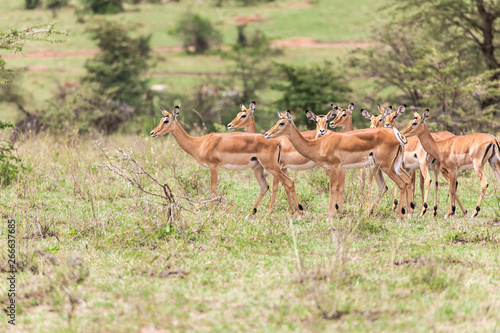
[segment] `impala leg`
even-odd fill
[[[211,198],[212,200],[216,198],[217,196],[216,190],[217,190],[218,171],[218,167],[213,167],[215,168],[210,168],[211,184],[210,188],[211,190]],[[210,206],[210,215],[212,215],[215,205],[215,201],[211,201]]]
[[[332,169],[329,173],[329,204],[328,206],[329,220],[333,220],[333,219],[338,217],[338,212],[335,206],[336,205],[338,205],[336,201],[336,196],[335,189],[339,187],[337,183],[338,179],[338,172],[334,171],[332,167]]]
[[[447,172],[443,172],[443,173],[448,180],[449,184],[449,208],[447,212],[444,217],[447,218],[454,215],[456,208],[455,203],[455,199],[457,184],[457,174],[455,170],[451,170]]]
[[[422,198],[422,205],[421,216],[423,216],[426,212],[428,207],[428,203],[427,203],[429,195],[431,183],[432,183],[432,180],[429,173],[427,161],[423,161],[425,162],[420,164],[420,187]]]
[[[414,210],[415,206],[414,199],[415,186],[416,178],[416,170],[411,168],[410,173],[410,181],[409,186],[407,190],[408,191],[408,195],[407,199],[409,204],[409,214],[412,214]]]
[[[393,205],[392,209],[395,210],[397,209],[398,203],[397,197],[398,195],[398,187],[395,187],[394,190],[394,196]]]
[[[365,173],[365,168],[361,169],[360,170],[360,183],[361,181],[360,188],[359,196],[360,200],[359,203],[359,207],[360,209],[364,201],[364,193],[365,181],[365,177],[366,171]]]
[[[370,206],[372,202],[372,198],[371,194],[372,190],[372,185],[375,171],[373,167],[369,168],[369,174],[367,188],[367,192],[368,202],[369,206]]]
[[[283,183],[286,191],[290,193],[293,199],[295,205],[298,209],[299,220],[301,219],[303,214],[303,208],[300,204],[295,190],[294,183],[288,176],[284,174],[279,165],[276,161],[278,159],[271,159],[269,160],[261,160],[262,164],[265,166],[266,170],[270,173],[275,177],[277,177],[279,181]]]
[[[370,211],[368,212],[368,216],[372,215],[374,211],[375,206],[376,207],[383,196],[388,189],[388,186],[387,186],[382,173],[380,169],[378,167],[374,173],[376,175],[374,176],[377,183],[378,189],[378,193],[371,207],[370,206]]]
[[[247,219],[253,216],[257,213],[257,208],[265,195],[269,188],[269,187],[264,175],[264,171],[263,167],[259,164],[257,164],[251,169],[253,169],[255,177],[259,185],[260,189],[259,195],[257,199],[252,208],[251,212],[247,215],[245,219]]]
[[[342,211],[343,207],[343,203],[344,189],[346,174],[346,170],[342,168],[339,168],[337,172],[337,187],[335,188],[337,200],[336,198],[336,204],[339,205],[335,207],[339,212]]]
[[[296,209],[296,208],[293,203],[290,192],[285,188],[285,191],[287,195],[287,200],[289,205],[290,211],[291,214],[295,214],[294,213]],[[289,177],[288,173],[286,168],[283,168],[282,170],[284,174],[288,177]]]
[[[271,194],[270,204],[268,212],[268,214],[270,214],[272,213],[275,201],[279,183],[279,179],[277,177],[273,177],[272,191]]]
[[[434,216],[438,215],[437,214],[437,205],[438,199],[439,177],[440,163],[436,161],[435,164],[434,168],[435,180],[435,189],[434,208]]]
[[[403,218],[405,213],[407,209],[408,189],[410,185],[410,177],[404,169],[401,168],[398,170],[399,176],[396,172],[392,164],[390,167],[383,166],[382,169],[396,184],[398,186],[400,193],[400,198],[399,205],[400,209],[398,209],[398,222]]]
[[[486,178],[484,174],[484,164],[480,164],[478,165],[474,165],[474,169],[480,181],[481,187],[481,192],[475,209],[475,213],[473,214],[473,218],[477,216],[480,210],[480,206],[485,195],[488,185],[487,179]]]

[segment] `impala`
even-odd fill
[[[273,138],[279,136],[287,136],[297,151],[306,157],[312,160],[326,171],[330,179],[328,212],[330,220],[336,217],[341,197],[337,199],[334,194],[340,186],[337,176],[339,168],[361,168],[367,165],[373,164],[384,172],[397,184],[401,191],[400,199],[403,204],[397,218],[401,219],[405,213],[404,203],[406,199],[409,176],[401,167],[403,157],[401,144],[395,136],[393,130],[383,128],[379,129],[373,129],[359,130],[346,133],[335,133],[313,140],[309,140],[302,135],[293,122],[290,110],[284,114],[278,112],[279,118],[278,122],[265,134],[266,138]],[[386,187],[383,177],[376,177],[379,187]],[[373,213],[373,209],[381,198],[377,198],[369,213]]]
[[[297,151],[286,137],[279,137],[275,139],[280,142],[282,150],[281,151],[280,165],[284,173],[287,174],[287,169],[298,170],[308,170],[316,166],[314,162],[298,153]],[[257,133],[256,125],[254,115],[256,104],[257,103],[251,102],[248,109],[241,102],[240,107],[241,111],[237,115],[226,127],[230,130],[242,128],[249,133]],[[301,133],[308,139],[314,139],[318,137],[323,136],[329,133],[327,129],[328,120],[334,117],[336,110],[332,104],[332,109],[326,116],[324,115],[316,116],[315,122],[316,120],[317,131],[306,131]],[[274,177],[269,212],[272,212],[275,201],[276,194],[279,183],[278,179]],[[287,192],[288,201],[290,202],[289,194]]]
[[[346,132],[354,130],[352,119],[352,113],[354,109],[354,105],[351,103],[347,109],[340,109],[335,118],[329,124],[331,128],[342,127],[345,133]],[[378,128],[383,127],[384,114],[385,110],[379,105],[379,110],[381,111],[381,115],[377,116],[373,116],[367,111],[363,109],[361,111],[364,116],[369,118],[371,124],[370,128]],[[364,197],[365,179],[366,173],[364,168],[360,170],[361,183],[360,188],[359,202],[360,208],[364,201]],[[368,194],[369,202],[371,202],[371,192],[372,184],[374,176],[374,172],[380,173],[380,170],[374,170],[371,168],[369,169],[368,190]],[[378,195],[385,195],[386,187],[383,188],[383,193]],[[381,174],[376,177],[381,177]],[[378,190],[381,190],[380,186]]]
[[[210,169],[212,200],[216,197],[217,180],[219,168],[231,170],[241,170],[252,169],[260,186],[260,193],[248,217],[256,214],[258,205],[269,188],[264,176],[263,167],[276,178],[283,183],[286,191],[291,193],[295,205],[298,209],[299,220],[302,216],[302,207],[299,203],[294,187],[294,182],[282,172],[279,163],[281,147],[277,140],[266,140],[263,135],[250,133],[213,133],[200,137],[190,137],[176,120],[181,110],[176,106],[171,114],[161,108],[163,117],[158,125],[151,132],[151,136],[155,138],[171,132],[181,148],[190,155],[201,165]],[[216,202],[212,201],[210,211],[212,213]]]
[[[480,195],[474,213],[472,217],[476,217],[480,210],[480,206],[485,194],[488,184],[487,180],[484,174],[484,166],[488,161],[500,185],[500,141],[492,135],[484,133],[478,133],[452,137],[444,140],[438,141],[431,135],[424,120],[430,116],[428,109],[423,112],[421,116],[416,112],[414,112],[414,117],[401,132],[402,134],[410,137],[417,136],[426,152],[440,163],[440,170],[448,181],[450,194],[449,199],[449,208],[444,217],[452,216],[456,211],[455,202],[457,201],[465,216],[467,211],[459,200],[456,190],[458,185],[457,176],[459,170],[470,169],[474,169],[480,181],[481,187]]]
[[[428,170],[433,170],[435,177],[434,217],[437,213],[438,187],[439,165],[425,150],[416,136],[408,137],[408,144],[404,152],[404,167],[410,170],[411,183],[410,184],[410,190],[413,194],[415,190],[416,170],[420,169],[420,187],[422,199],[422,204],[421,217],[426,213],[428,206],[427,202],[432,181]],[[392,128],[396,127],[396,118],[404,112],[406,107],[404,104],[396,110],[385,117],[384,124],[385,127]],[[432,137],[436,140],[446,139],[455,136],[451,132],[445,131],[431,133]],[[397,188],[395,188],[394,195],[394,209],[396,209],[398,204],[397,197]]]

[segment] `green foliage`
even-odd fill
[[[12,181],[16,180],[19,172],[23,170],[24,166],[21,159],[16,154],[16,150],[13,145],[1,139],[0,144],[0,185],[3,186],[9,185]],[[0,130],[8,128],[14,128],[13,124],[8,122],[4,122],[0,120]]]
[[[123,0],[81,0],[83,5],[85,9],[89,10],[95,14],[115,14],[123,11]]]
[[[298,66],[283,64],[277,64],[276,66],[281,75],[281,80],[272,87],[285,93],[277,104],[279,109],[301,110],[302,112],[307,109],[320,113],[324,111],[326,106],[333,102],[348,102],[351,90],[343,76],[339,71],[335,70],[331,62],[327,61],[321,64],[314,64],[310,66]],[[305,117],[296,117],[295,123],[305,123]]]
[[[125,25],[116,22],[108,21],[99,21],[96,25],[88,29],[92,39],[96,41],[101,51],[98,55],[86,62],[85,67],[88,72],[82,81],[97,83],[99,93],[115,101],[124,102],[133,106],[139,105],[143,102],[148,82],[148,80],[140,75],[148,69],[151,49],[150,44],[150,35],[131,36],[132,30]]]
[[[56,9],[70,5],[69,4],[69,0],[47,0],[46,5],[47,8],[50,9]]]
[[[25,9],[29,10],[34,9],[41,6],[42,2],[41,0],[25,0]]]
[[[212,24],[210,20],[194,13],[186,13],[177,24],[175,28],[170,33],[180,38],[183,42],[183,47],[187,52],[191,52],[191,49],[194,49],[194,53],[204,53],[213,47],[221,44],[222,40],[222,35]]]
[[[417,2],[411,0],[392,1],[384,10],[385,17],[391,18],[373,28],[373,38],[381,44],[364,50],[352,57],[351,66],[363,69],[359,74],[366,75],[366,71],[375,76],[380,91],[390,87],[398,87],[397,92],[389,97],[393,100],[402,100],[417,107],[421,106],[432,110],[434,121],[438,122],[441,126],[457,133],[475,130],[500,130],[500,123],[497,119],[497,110],[500,103],[500,58],[490,49],[496,42],[496,23],[500,18],[500,11],[491,4],[477,0],[467,4],[462,1],[439,0],[435,1],[426,0]]]

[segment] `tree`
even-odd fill
[[[123,11],[123,0],[81,0],[83,4],[85,9],[91,11],[95,14],[115,14]]]
[[[362,69],[362,75],[366,75],[367,71],[376,78],[376,83],[380,90],[393,87],[398,89],[389,97],[393,100],[406,100],[406,104],[429,107],[433,110],[434,119],[446,128],[456,132],[473,130],[500,129],[500,122],[496,121],[497,108],[500,103],[500,90],[499,79],[500,75],[499,56],[496,50],[500,10],[498,6],[493,6],[494,1],[486,2],[481,0],[463,1],[437,0],[423,0],[419,1],[407,0],[397,1],[393,0],[384,10],[385,17],[391,18],[374,27],[373,37],[378,42],[376,46],[357,52],[350,62],[353,67]]]
[[[297,66],[282,64],[278,64],[277,67],[282,76],[280,83],[275,84],[273,88],[284,92],[283,98],[278,101],[278,108],[284,108],[292,110],[303,110],[308,109],[316,113],[324,111],[326,106],[333,102],[348,102],[348,96],[351,90],[343,76],[332,68],[332,63],[326,61],[321,64],[314,64],[310,66]],[[306,122],[305,117],[297,118],[302,119],[304,124]]]
[[[97,41],[97,44],[102,51],[91,59],[86,62],[85,67],[89,73],[82,80],[97,83],[98,87],[97,92],[105,95],[112,100],[117,101],[124,102],[133,106],[137,106],[141,104],[145,95],[148,83],[147,79],[140,75],[149,68],[148,61],[151,58],[150,53],[151,49],[150,42],[151,35],[140,35],[136,37],[131,36],[132,30],[126,26],[116,22],[103,20],[98,22],[98,24],[88,30],[93,40]]]
[[[204,18],[197,14],[192,13],[184,14],[181,19],[170,33],[182,39],[184,48],[188,53],[192,49],[194,49],[194,53],[203,53],[205,52],[214,46],[220,45],[222,41],[222,34],[216,29],[214,27],[209,19]]]

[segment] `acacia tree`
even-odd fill
[[[359,52],[352,58],[351,66],[362,68],[365,76],[367,71],[375,77],[379,90],[390,87],[398,88],[395,94],[389,97],[394,100],[406,100],[409,105],[431,107],[437,121],[447,128],[457,132],[495,127],[500,130],[500,122],[495,120],[500,99],[500,88],[499,83],[500,71],[497,47],[500,10],[498,1],[412,0],[392,1],[384,10],[385,17],[392,18],[377,25],[374,29],[374,39],[378,41],[378,45]]]

